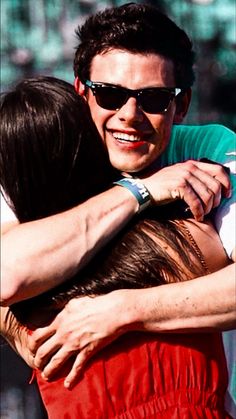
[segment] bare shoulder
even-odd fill
[[[189,230],[199,248],[210,271],[214,272],[228,265],[230,261],[223,247],[221,240],[213,225],[210,221],[199,222],[193,219],[185,221],[186,226]]]

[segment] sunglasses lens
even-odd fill
[[[128,89],[122,88],[118,86],[94,85],[93,89],[96,99],[98,105],[105,109],[110,110],[115,110],[119,109],[127,102],[128,98],[132,96],[136,98],[143,111],[148,113],[155,114],[164,113],[167,109],[171,100],[174,96],[174,92],[170,90],[163,88],[153,88],[133,91]]]
[[[174,95],[170,92],[165,90],[157,89],[145,89],[145,90],[141,92],[139,98],[140,104],[144,112],[150,113],[153,114],[163,113],[168,108],[170,101],[173,96]]]
[[[127,95],[125,91],[116,87],[100,86],[96,86],[95,95],[98,105],[105,109],[110,110],[115,110],[121,108],[126,101],[127,99]]]

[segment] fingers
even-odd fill
[[[183,199],[186,203],[188,208],[191,212],[194,218],[198,221],[203,221],[205,213],[203,204],[201,200],[196,194],[191,187],[186,185],[185,188],[180,188],[179,193],[180,199]]]
[[[199,169],[195,166],[194,168],[186,168],[184,172],[182,172],[182,176],[179,181],[176,181],[176,185],[175,189],[170,192],[173,199],[181,199],[185,201],[191,212],[196,220],[202,221],[205,215],[209,213],[215,206],[219,205],[221,198],[221,187],[218,181],[212,178],[211,176]]]
[[[194,162],[192,167],[190,166],[189,176],[186,177],[193,190],[201,200],[203,204],[204,214],[208,214],[212,209],[217,207],[221,203],[222,194],[225,196],[230,197],[231,193],[231,186],[229,177],[223,166],[215,164],[204,163],[200,162]],[[190,208],[195,206],[197,208],[199,204],[197,200],[191,204],[189,204]],[[187,162],[191,165],[193,162]]]
[[[117,338],[125,329],[121,327],[121,309],[124,305],[124,295],[115,290],[116,299],[113,293],[113,299],[107,296],[100,296],[93,299],[85,297],[80,299],[75,299],[62,310],[54,320],[49,327],[40,329],[33,333],[32,338],[35,333],[36,351],[34,361],[35,367],[42,371],[42,377],[47,380],[52,379],[54,375],[72,355],[75,359],[70,372],[65,380],[67,388],[73,385],[88,359],[101,349]],[[114,313],[114,318],[112,322],[108,314],[112,309]],[[115,315],[115,307],[119,315]],[[40,347],[37,346],[41,343]]]
[[[64,365],[66,361],[72,357],[73,355],[77,354],[71,369],[69,373],[64,380],[64,384],[65,388],[71,389],[75,384],[77,382],[81,372],[87,362],[99,349],[100,345],[96,342],[96,343],[92,342],[87,345],[78,353],[78,348],[74,349],[70,349],[65,346],[61,347],[56,353],[50,360],[42,372],[42,378],[46,380],[53,379],[53,377],[60,369]],[[41,361],[44,360],[42,356]]]
[[[87,362],[92,356],[96,351],[91,345],[87,345],[82,351],[78,353],[72,365],[72,367],[69,373],[66,377],[64,381],[64,387],[68,389],[72,389],[75,384],[77,383],[81,373],[84,367]],[[53,377],[60,369],[69,358],[72,357],[73,353],[68,353],[62,349],[56,355],[56,356],[52,358],[48,365],[46,366],[41,375],[44,380],[50,381]]]
[[[213,163],[209,163],[210,161],[206,159],[201,159],[200,162],[197,162],[198,167],[203,171],[207,171],[213,178],[219,182],[222,188],[222,194],[223,196],[228,198],[230,197],[232,192],[231,189],[231,184],[230,180],[229,173],[230,172],[228,168],[220,164],[212,162]],[[208,163],[204,163],[204,161],[206,162]]]
[[[220,182],[218,180],[207,173],[196,167],[195,172],[195,177],[197,177],[201,184],[201,188],[199,191],[197,187],[196,186],[196,191],[197,193],[201,198],[206,208],[206,213],[210,212],[211,209],[217,207],[220,203],[222,195],[222,186]]]
[[[49,380],[63,367],[67,360],[73,356],[75,352],[76,351],[71,349],[69,350],[63,346],[53,355],[46,365],[42,372],[42,378],[46,380]],[[76,350],[77,354],[78,350]]]
[[[53,359],[53,355],[57,352],[57,354],[60,353],[61,344],[57,341],[57,337],[56,334],[50,337],[50,338],[40,345],[40,346],[36,351],[34,358],[34,364],[37,369],[43,370],[44,366],[49,363]]]
[[[67,376],[64,381],[64,387],[71,390],[78,380],[81,372],[86,363],[91,357],[93,352],[92,351],[88,346],[87,348],[80,352],[77,356],[73,364],[72,368],[70,372]]]
[[[220,165],[189,160],[182,163],[179,163],[163,168],[143,180],[152,195],[154,202],[159,206],[177,199],[181,199],[185,201],[197,221],[202,221],[205,215],[220,204],[222,195],[222,191],[229,196],[230,194],[230,180],[224,168]]]
[[[114,338],[110,338],[105,341],[97,342],[90,343],[84,347],[76,357],[72,367],[69,373],[66,377],[64,381],[64,387],[68,389],[72,389],[74,385],[75,385],[79,378],[81,373],[89,359],[93,357],[96,353],[104,347],[108,345],[113,339]]]
[[[221,185],[219,181],[196,167],[193,173],[186,175],[187,185],[189,185],[191,189],[189,190],[186,186],[182,198],[187,202],[193,213],[202,212],[202,215],[207,214],[214,208],[220,204],[221,198]]]
[[[66,377],[64,381],[64,384],[65,388],[71,389],[76,383],[77,382],[80,375],[86,364],[95,354],[115,340],[119,337],[119,334],[111,336],[106,336],[108,337],[98,340],[96,340],[87,344],[82,348],[76,357],[72,367],[69,373]]]
[[[42,328],[40,328],[36,330],[31,333],[28,339],[28,349],[31,354],[35,357],[37,351],[39,347],[55,333],[55,329],[50,326]]]

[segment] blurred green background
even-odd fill
[[[31,75],[42,74],[52,75],[73,82],[72,62],[75,48],[77,42],[74,32],[75,28],[90,14],[108,6],[119,5],[127,3],[126,1],[116,0],[111,1],[77,0],[1,0],[1,91],[5,90],[17,80]],[[197,78],[194,88],[193,100],[186,123],[201,123],[214,122],[223,123],[236,131],[236,79],[235,75],[236,63],[236,37],[235,28],[236,12],[235,0],[151,0],[142,3],[154,4],[159,7],[185,29],[192,39],[197,53],[196,74]]]

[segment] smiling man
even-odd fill
[[[5,305],[26,298],[66,280],[88,262],[101,246],[107,243],[126,222],[147,204],[163,205],[176,199],[182,199],[191,210],[196,219],[200,220],[221,202],[216,212],[215,220],[225,248],[230,258],[235,261],[235,244],[225,232],[233,229],[234,218],[232,209],[236,195],[230,196],[229,181],[221,165],[199,162],[204,157],[231,166],[234,159],[234,149],[235,134],[224,127],[215,125],[201,126],[180,126],[188,109],[191,97],[191,86],[194,80],[192,44],[184,31],[179,28],[167,17],[154,8],[131,3],[117,8],[109,9],[88,19],[78,32],[80,43],[76,52],[74,66],[76,91],[88,101],[93,119],[109,154],[112,165],[127,175],[139,176],[146,192],[150,193],[148,201],[144,201],[135,187],[123,179],[108,191],[63,214],[12,228],[3,237],[3,291],[2,298]],[[120,290],[106,296],[72,300],[49,327],[35,332],[30,338],[29,348],[36,354],[35,365],[44,369],[44,375],[48,377],[73,353],[79,352],[67,382],[67,387],[72,383],[85,361],[98,350],[127,330],[137,330],[157,332],[220,329],[229,329],[235,325],[235,268],[232,264],[223,270],[191,281],[142,290]],[[231,175],[231,181],[235,188],[235,176]]]
[[[128,51],[112,50],[100,55],[95,56],[91,64],[90,78],[93,82],[86,81],[84,85],[77,77],[75,83],[76,89],[80,94],[84,94],[84,89],[88,91],[86,97],[90,107],[92,116],[100,134],[107,147],[111,163],[120,170],[131,173],[138,172],[150,166],[165,150],[170,138],[173,121],[180,122],[181,115],[176,115],[176,96],[181,93],[181,89],[176,87],[173,64],[170,59],[154,54],[132,54]],[[188,100],[183,110],[187,111]],[[110,100],[108,104],[106,97]],[[103,96],[106,96],[103,103]]]

